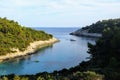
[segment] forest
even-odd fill
[[[88,52],[90,55],[89,59],[90,60],[81,62],[78,66],[73,67],[69,69],[64,69],[59,71],[55,71],[51,73],[47,73],[47,72],[40,73],[33,75],[13,75],[15,74],[7,75],[0,76],[1,80],[120,80],[120,57],[119,59],[120,53],[120,28],[116,26],[112,26],[112,28],[110,27],[106,27],[102,32],[102,37],[99,38],[95,43],[95,44],[88,43]]]
[[[88,30],[88,33],[102,33],[104,29],[108,27],[112,29],[114,28],[112,27],[119,27],[120,29],[120,18],[116,18],[118,19],[111,19],[98,21],[97,22],[92,24],[88,26],[83,27],[82,29],[84,30]]]
[[[30,28],[23,26],[22,26],[17,22],[13,20],[9,20],[6,18],[0,18],[0,55],[4,55],[8,53],[13,53],[16,51],[11,50],[15,48],[16,50],[16,48],[20,50],[20,51],[24,51],[29,45],[31,42],[42,40],[42,41],[44,40],[48,40],[52,38],[53,36],[50,34],[48,34],[43,31],[38,31],[31,28]]]

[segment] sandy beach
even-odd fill
[[[51,39],[43,41],[36,41],[32,43],[30,43],[30,44],[26,49],[25,51],[21,51],[18,49],[12,49],[17,52],[13,53],[9,53],[6,55],[0,56],[0,62],[5,61],[3,60],[8,60],[12,58],[20,57],[28,55],[36,52],[38,49],[46,46],[54,43],[60,41],[58,39],[54,38]]]

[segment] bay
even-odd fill
[[[81,62],[87,60],[86,58],[90,56],[87,52],[88,50],[87,43],[89,42],[94,44],[95,40],[96,39],[83,37],[72,36],[74,35],[69,35],[69,33],[74,31],[78,29],[79,28],[41,28],[37,27],[39,28],[35,28],[33,29],[39,30],[43,30],[48,33],[52,34],[52,35],[60,40],[60,42],[56,43],[53,45],[48,46],[41,49],[39,49],[39,51],[34,54],[27,56],[24,57],[20,59],[21,58],[11,60],[6,62],[0,63],[0,75],[13,74],[23,75],[26,74],[35,74],[41,72],[52,72],[56,70],[61,70],[65,68],[70,69],[68,68],[73,67],[77,65]],[[74,39],[76,41],[71,41],[70,39]]]

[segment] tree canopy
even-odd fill
[[[84,30],[88,30],[89,33],[102,33],[104,29],[110,27],[108,28],[119,27],[120,29],[120,18],[116,19],[112,19],[99,21],[95,23],[92,24],[92,25],[81,28]]]
[[[101,72],[102,72],[107,76],[109,80],[119,80],[120,78],[119,79],[120,73],[120,28],[116,27],[112,28],[114,29],[108,28],[104,29],[102,36],[98,41],[97,40],[95,45],[93,45],[89,43],[88,42],[88,46],[89,48],[88,53],[91,54],[90,65],[94,68],[99,68]]]
[[[9,20],[6,18],[0,18],[0,55],[6,55],[4,54],[9,53],[13,52],[11,53],[15,52],[10,49],[14,48],[18,48],[20,51],[24,51],[29,44],[34,41],[43,40],[47,40],[53,37],[52,36],[51,34],[48,34],[43,31],[39,31],[26,27],[22,26],[17,22],[13,20]]]

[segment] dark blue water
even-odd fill
[[[74,31],[78,29],[79,28],[34,28],[38,30],[43,30],[49,33],[54,35],[54,36],[60,40],[60,42],[56,43],[55,44],[41,49],[35,54],[33,54],[29,56],[27,56],[21,59],[14,59],[10,61],[2,63],[0,63],[0,75],[9,74],[13,73],[16,74],[35,74],[37,73],[46,71],[47,72],[53,72],[55,70],[60,70],[65,68],[69,69],[67,68],[73,67],[77,65],[81,62],[88,59],[85,58],[89,57],[89,54],[87,52],[88,49],[87,44],[89,42],[94,43],[94,39],[90,38],[77,37],[75,36],[69,35],[69,33]],[[70,39],[74,39],[77,41],[70,41]]]

